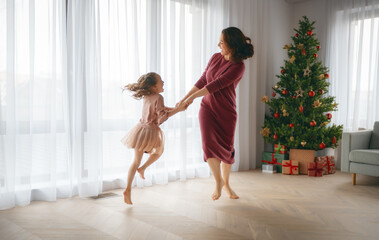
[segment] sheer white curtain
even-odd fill
[[[138,122],[141,115],[142,101],[134,100],[129,93],[120,90],[124,85],[136,81],[140,75],[150,71],[158,72],[165,82],[164,98],[166,106],[174,106],[199,78],[212,54],[220,50],[217,46],[222,29],[231,25],[239,27],[253,39],[256,49],[262,49],[265,40],[258,41],[259,21],[263,19],[262,5],[258,0],[237,2],[213,0],[129,0],[110,1],[96,0],[81,1],[77,0],[59,1],[0,0],[0,205],[0,209],[29,204],[33,200],[44,200],[53,201],[57,198],[78,195],[83,197],[97,195],[105,190],[125,186],[126,175],[134,153],[121,144],[120,139]],[[203,161],[198,115],[200,102],[199,98],[189,109],[170,118],[161,126],[166,136],[165,151],[161,158],[146,170],[144,182],[137,176],[133,185],[139,187],[155,184],[164,184],[171,180],[210,176],[209,168]],[[258,145],[255,134],[260,125],[257,116],[264,116],[264,108],[251,112],[251,108],[259,105],[260,95],[252,96],[250,90],[258,92],[265,87],[257,79],[263,77],[254,69],[264,67],[265,62],[257,66],[254,61],[248,59],[245,76],[239,88],[239,114],[236,141],[236,164],[233,169],[237,170],[241,161],[242,170],[255,167],[254,156]],[[264,57],[265,50],[258,50],[255,56]],[[229,17],[233,14],[242,14],[250,17]]]
[[[374,121],[379,120],[379,69],[379,0],[352,0],[338,1],[327,1],[329,11],[328,16],[328,44],[326,62],[330,70],[330,79],[331,83],[330,94],[336,96],[336,100],[339,104],[339,110],[332,120],[338,124],[344,124],[344,130],[350,131],[354,131],[360,128],[372,129]]]
[[[70,179],[69,130],[67,96],[66,61],[65,55],[66,49],[66,42],[65,5],[64,1],[34,1],[24,0],[10,1],[0,0],[0,148],[0,209],[4,209],[19,205],[26,205],[32,200],[45,200],[54,201],[57,196],[67,196],[71,195]]]

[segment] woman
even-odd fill
[[[192,103],[194,99],[203,96],[199,113],[199,119],[202,138],[202,144],[204,155],[204,159],[208,164],[213,174],[216,184],[216,188],[212,196],[213,201],[219,199],[223,187],[231,199],[239,199],[238,195],[232,190],[229,184],[229,178],[231,167],[234,162],[234,136],[237,118],[236,105],[236,94],[235,90],[244,73],[245,69],[244,60],[253,56],[254,50],[251,39],[247,37],[237,27],[229,27],[222,31],[218,45],[221,49],[221,53],[217,53],[212,56],[203,74],[196,84],[178,104],[187,107]]]

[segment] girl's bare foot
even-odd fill
[[[216,188],[213,194],[212,195],[212,199],[215,200],[219,199],[221,195],[222,190],[224,183],[224,181],[222,180],[218,182],[216,182]]]
[[[139,174],[142,179],[145,179],[144,175],[144,171],[146,170],[139,168],[137,170]]]
[[[227,193],[228,194],[230,199],[239,199],[239,196],[231,189],[229,185],[224,185],[224,189]]]
[[[123,191],[124,198],[124,202],[127,204],[133,204],[131,200],[131,189],[125,189],[124,193]]]

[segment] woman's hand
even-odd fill
[[[163,108],[166,110],[164,111],[171,111],[175,108],[168,107]]]
[[[180,104],[184,105],[185,109],[187,109],[189,105],[191,105],[193,102],[193,98],[191,97],[187,99],[183,102]]]

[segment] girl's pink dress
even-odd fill
[[[129,131],[121,141],[125,146],[152,154],[162,154],[164,149],[164,136],[163,131],[158,126],[168,119],[168,113],[165,109],[163,97],[159,94],[152,94],[143,97],[143,106],[142,117],[139,123]]]
[[[195,86],[200,89],[206,87],[210,94],[204,96],[202,100],[199,115],[199,119],[202,138],[202,143],[205,161],[209,158],[216,158],[228,164],[234,163],[234,157],[235,153],[234,144],[234,136],[237,119],[236,102],[236,94],[235,90],[244,73],[245,69],[244,62],[235,63],[225,60],[221,53],[216,53],[211,58],[201,78],[196,82]]]

